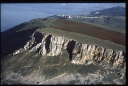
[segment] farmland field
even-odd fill
[[[68,20],[63,20],[59,19],[54,22],[52,23],[57,25],[59,26],[51,26],[49,27],[53,27],[53,28],[67,31],[79,33],[95,37],[100,39],[112,41],[112,42],[123,45],[123,46],[127,45],[125,43],[126,39],[125,41],[125,34],[117,32],[104,29],[98,27],[88,24],[85,23],[72,21]]]

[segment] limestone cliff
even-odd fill
[[[28,50],[30,51],[28,52],[37,51],[43,56],[56,56],[60,54],[62,54],[61,49],[66,49],[68,51],[69,55],[70,61],[75,64],[83,64],[87,65],[95,62],[93,61],[95,60],[99,62],[106,62],[111,64],[115,66],[126,67],[126,57],[124,52],[122,51],[115,51],[111,49],[107,49],[99,46],[94,45],[84,44],[78,42],[72,39],[68,39],[64,37],[56,36],[49,34],[36,32],[34,33],[33,33],[29,40],[24,47],[17,50],[12,54],[14,55],[19,53],[23,53],[21,52]]]

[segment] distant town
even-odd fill
[[[102,16],[93,16],[93,15],[54,15],[54,17],[61,17],[61,18],[103,18],[103,17],[106,17],[107,18],[108,16],[102,15]],[[110,16],[109,16],[110,17]]]

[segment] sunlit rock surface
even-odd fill
[[[60,37],[48,34],[42,33],[44,34],[42,34],[38,32],[36,33],[34,33],[31,37],[29,41],[24,47],[25,48],[22,48],[14,52],[13,55],[20,53],[21,53],[26,50],[29,49],[29,52],[36,51],[37,51],[43,56],[56,56],[61,54],[62,53],[61,50],[62,48],[67,50],[69,54],[69,57],[72,62],[72,63],[79,64],[89,64],[87,63],[93,60],[93,59],[97,60],[99,62],[103,61],[104,62],[111,63],[112,65],[124,67],[125,65],[126,60],[125,53],[122,51],[114,51],[111,49],[107,49],[99,46],[93,45],[83,44],[75,41],[71,39],[63,38],[65,37]],[[90,62],[92,63],[94,62]],[[43,36],[40,36],[41,35]]]

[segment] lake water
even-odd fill
[[[11,4],[2,3],[1,6],[1,32],[5,31],[15,26],[20,24],[31,20],[37,18],[43,18],[54,15],[88,15],[91,11],[100,10],[113,7],[120,6],[125,7],[125,3],[26,3],[28,4],[22,3],[13,3],[15,4],[11,3]]]

